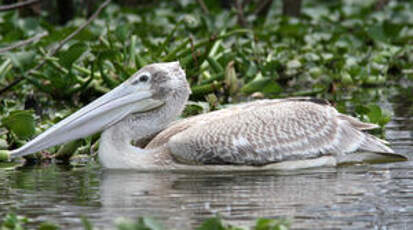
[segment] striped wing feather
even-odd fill
[[[169,128],[163,131],[148,144],[147,149],[166,144],[171,153],[178,162],[189,164],[229,164],[252,165],[262,165],[281,161],[313,158],[329,154],[338,155],[353,152],[359,149],[376,152],[391,152],[393,151],[384,145],[381,140],[363,132],[361,130],[374,128],[374,125],[361,122],[354,118],[339,113],[332,107],[328,105],[304,100],[262,100],[264,101],[253,102],[214,112],[185,119],[172,124]]]

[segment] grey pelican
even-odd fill
[[[289,169],[337,165],[350,155],[352,161],[360,155],[351,154],[357,152],[369,152],[375,155],[396,155],[393,150],[386,146],[386,142],[362,131],[377,128],[376,125],[362,122],[352,117],[340,113],[333,107],[321,100],[302,98],[263,100],[242,104],[225,109],[175,121],[182,112],[190,94],[190,89],[184,73],[178,62],[152,64],[144,67],[119,86],[58,123],[20,148],[9,152],[10,159],[27,155],[57,145],[102,131],[99,149],[99,159],[102,165],[107,168],[146,170],[206,170],[215,171]]]

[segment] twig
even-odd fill
[[[88,25],[90,24],[92,20],[96,18],[102,10],[104,8],[112,1],[110,0],[106,0],[96,11],[89,19],[76,30],[69,35],[63,40],[62,40],[56,48],[51,50],[44,60],[37,65],[35,67],[28,71],[28,74],[30,74],[34,71],[38,70],[40,68],[46,63],[48,59],[46,58],[49,57],[54,56],[64,45],[67,42],[75,36]],[[25,79],[23,74],[15,78],[16,79],[8,85],[2,89],[0,91],[0,95],[1,95],[8,90],[16,85],[21,81]]]
[[[39,40],[43,37],[48,35],[48,32],[46,31],[31,38],[21,41],[15,43],[7,47],[1,48],[0,49],[0,54],[3,53],[7,52],[16,48],[19,48],[27,45],[33,42],[35,42]]]
[[[209,11],[204,1],[202,0],[198,0],[198,2],[200,5],[205,14],[209,14]]]
[[[0,6],[0,11],[7,11],[16,9],[24,7],[35,3],[40,2],[40,0],[26,0],[28,1],[20,2],[13,4],[8,5]]]
[[[188,37],[190,38],[190,42],[192,54],[192,57],[195,63],[195,66],[199,66],[198,65],[197,55],[195,53],[195,49],[193,41],[193,37],[192,36]]]
[[[56,48],[51,50],[51,52],[49,52],[49,56],[54,56],[58,50],[60,50],[64,45],[66,43],[74,37],[87,26],[97,17],[100,13],[111,1],[112,0],[106,0],[96,11],[84,24],[79,27],[72,33],[59,43],[59,44]]]

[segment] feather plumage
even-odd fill
[[[159,134],[148,144],[147,148],[154,148],[162,145],[166,146],[177,162],[188,164],[215,164],[264,165],[276,162],[316,158],[325,155],[340,155],[357,151],[358,149],[375,152],[394,153],[391,149],[384,145],[380,139],[363,132],[360,130],[374,128],[375,125],[364,123],[341,113],[327,103],[322,103],[306,99],[300,98],[298,99],[264,100],[247,103],[214,112],[193,117],[175,122]]]

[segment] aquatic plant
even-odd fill
[[[140,217],[134,220],[123,218],[116,219],[116,229],[121,230],[164,230],[171,229],[166,227],[159,222],[149,217]],[[10,213],[5,216],[0,224],[0,230],[22,230],[29,229],[25,226],[30,223],[30,219],[26,217],[18,216],[14,213]],[[254,226],[250,228],[252,230],[288,230],[290,225],[289,221],[283,220],[259,218]],[[238,230],[249,229],[244,227],[238,227],[225,223],[221,218],[215,217],[206,220],[197,227],[196,230]],[[38,225],[38,230],[55,230],[62,229],[60,226],[49,222],[44,222]],[[95,229],[90,221],[86,218],[82,218],[82,221],[84,230],[91,230]]]
[[[383,126],[389,121],[389,115],[374,103],[381,98],[381,91],[376,87],[405,87],[398,82],[411,81],[413,74],[412,46],[413,30],[413,3],[406,1],[392,1],[380,10],[376,10],[373,1],[308,1],[304,3],[300,17],[286,17],[281,14],[281,1],[274,1],[267,15],[256,15],[258,5],[253,2],[241,9],[245,16],[242,23],[237,19],[240,9],[236,7],[227,9],[222,7],[219,1],[207,1],[205,7],[201,7],[197,1],[162,1],[158,4],[140,5],[136,7],[125,7],[102,0],[96,7],[95,13],[87,20],[87,12],[80,10],[76,17],[62,26],[51,24],[46,16],[22,17],[17,10],[0,13],[0,115],[0,149],[13,149],[24,144],[27,139],[40,133],[76,110],[119,84],[144,65],[155,62],[178,60],[184,68],[192,88],[191,100],[208,102],[200,107],[194,107],[195,101],[184,114],[188,116],[222,107],[228,104],[251,98],[271,98],[293,96],[311,96],[325,98],[335,102],[341,112],[352,113],[362,119]],[[37,159],[46,158],[59,152],[60,159],[67,160],[73,154],[88,154],[98,147],[98,135],[64,146],[51,148],[44,155],[37,155]],[[19,46],[20,41],[31,41],[23,46]]]

